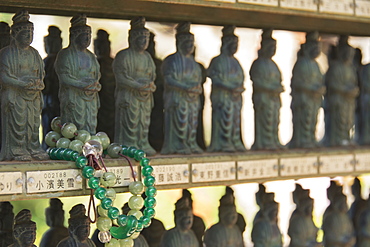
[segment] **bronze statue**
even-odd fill
[[[53,118],[60,116],[60,104],[58,96],[59,90],[59,82],[58,77],[55,71],[54,65],[58,53],[62,48],[62,44],[61,31],[58,27],[54,26],[49,26],[48,30],[49,34],[44,37],[45,52],[49,55],[44,59],[45,71],[45,76],[44,80],[45,88],[42,90],[44,102],[44,106],[42,112],[42,117],[43,137],[51,130],[51,122]],[[48,148],[45,142],[45,137],[42,143],[44,149]]]
[[[332,212],[334,203],[334,198],[336,195],[337,194],[343,193],[343,188],[342,186],[337,184],[336,181],[331,180],[330,183],[329,187],[327,189],[327,197],[330,203],[328,207],[326,209],[323,216],[323,220],[325,219],[327,215],[328,215]]]
[[[238,247],[244,247],[242,233],[239,228],[236,224],[238,219],[238,215],[236,209],[234,201],[235,200],[234,196],[230,193],[226,193],[220,200],[219,213],[219,222],[212,226],[205,232],[204,241],[206,247],[231,247],[229,246]]]
[[[100,82],[102,86],[101,90],[99,92],[100,104],[100,108],[98,112],[97,119],[97,131],[103,131],[109,136],[110,140],[114,140],[115,120],[115,103],[114,94],[116,85],[112,65],[113,59],[111,56],[111,51],[109,38],[109,34],[104,30],[100,29],[97,33],[97,37],[94,41],[94,51],[97,57],[97,59],[100,65],[100,69],[101,75]]]
[[[86,215],[86,210],[83,204],[76,205],[69,211],[70,217],[68,221],[69,225],[68,229],[69,233],[69,237],[65,238],[59,242],[58,247],[95,247],[94,242],[88,238],[90,234],[90,221]]]
[[[182,197],[176,202],[174,214],[175,216],[175,227],[165,232],[162,237],[160,247],[200,247],[199,243],[191,227],[193,223],[193,215],[189,199],[185,197]]]
[[[43,234],[39,247],[56,247],[61,240],[69,236],[68,230],[64,225],[64,219],[65,219],[64,215],[63,204],[60,200],[56,198],[52,198],[49,202],[50,206],[45,209],[46,221],[47,224],[50,228]]]
[[[147,155],[153,155],[156,153],[149,143],[148,139],[148,135],[151,111],[153,107],[153,93],[156,88],[154,81],[156,76],[155,71],[155,65],[150,55],[146,50],[148,46],[149,38],[149,30],[145,28],[145,18],[140,17],[132,19],[131,23],[131,28],[129,32],[129,48],[120,51],[116,56],[113,63],[113,69],[116,79],[116,90],[115,95],[116,99],[116,111],[115,142],[130,146],[138,147],[146,152]]]
[[[241,214],[237,212],[237,220],[236,224],[243,235],[243,234],[246,229],[246,222],[242,214]],[[235,198],[234,191],[231,187],[227,186],[226,185],[225,194],[226,195],[231,195],[234,202],[235,204]]]
[[[263,184],[259,184],[259,190],[256,194],[256,202],[257,204],[260,208],[261,209],[257,212],[253,221],[253,226],[259,220],[263,218],[263,212],[265,207],[269,202],[273,202],[274,200],[275,194],[273,193],[267,193],[266,190],[265,186]]]
[[[176,53],[169,55],[163,62],[162,68],[164,77],[165,89],[164,93],[165,133],[165,138],[163,147],[161,151],[162,154],[181,154],[202,153],[203,151],[198,145],[196,140],[198,120],[198,115],[200,107],[200,98],[199,96],[202,92],[201,82],[202,78],[201,68],[192,55],[194,48],[194,36],[190,31],[190,22],[184,22],[177,25],[176,44],[177,49]]]
[[[357,76],[357,84],[359,88],[360,93],[358,97],[356,99],[355,120],[355,127],[356,125],[355,135],[354,139],[356,143],[363,144],[362,140],[364,137],[363,129],[367,127],[362,125],[362,110],[367,107],[366,106],[362,106],[361,102],[362,98],[361,96],[363,92],[362,85],[362,80],[363,70],[365,66],[362,62],[363,57],[361,49],[357,48],[355,48],[355,52],[353,62],[353,64],[356,70]],[[365,114],[365,119],[366,117],[366,112]]]
[[[13,244],[14,240],[13,235],[13,230],[14,218],[13,207],[11,203],[9,202],[0,202],[0,247],[7,247],[12,244]]]
[[[253,96],[252,96],[255,114],[255,140],[252,149],[261,149],[274,150],[283,148],[278,138],[279,115],[281,104],[280,93],[284,92],[284,89],[281,83],[282,80],[280,70],[272,58],[275,54],[276,50],[276,41],[272,37],[272,29],[265,29],[262,34],[261,48],[258,52],[258,58],[253,63],[250,70],[250,76],[253,83]]]
[[[213,58],[208,69],[208,75],[212,80],[212,91],[211,95],[212,107],[212,132],[211,143],[207,150],[211,152],[233,152],[246,151],[241,136],[241,119],[242,97],[242,92],[244,92],[244,72],[239,62],[234,56],[238,47],[238,37],[234,34],[235,26],[225,26],[222,31],[223,33],[221,50],[221,54],[217,57]]]
[[[59,79],[60,85],[59,95],[61,115],[61,123],[71,122],[75,124],[79,130],[86,130],[92,134],[96,134],[97,119],[97,115],[100,105],[98,93],[102,87],[99,82],[100,76],[100,66],[94,54],[87,49],[91,42],[91,27],[86,24],[86,15],[76,15],[71,19],[70,36],[70,43],[68,47],[63,49],[58,53],[55,64],[55,69]]]
[[[348,44],[348,36],[341,36],[337,48],[337,59],[330,63],[329,69],[326,74],[327,94],[327,111],[329,119],[327,129],[324,140],[325,145],[330,146],[340,146],[354,144],[349,132],[353,128],[355,119],[355,104],[359,91],[357,84],[357,75],[356,70],[353,64],[354,49]]]
[[[32,221],[31,220],[32,216],[30,211],[27,209],[23,209],[15,216],[14,221],[14,227],[13,231],[14,237],[14,243],[8,246],[9,247],[37,247],[34,244],[36,237],[36,223]]]
[[[365,247],[370,246],[370,202],[369,198],[366,202],[365,207],[362,211],[358,216],[357,223],[358,224],[355,228],[357,240],[355,246],[358,247]]]
[[[40,147],[39,137],[40,117],[43,103],[41,90],[44,88],[43,77],[44,79],[44,67],[43,62],[37,50],[30,46],[33,39],[33,23],[29,21],[30,16],[27,11],[23,10],[14,15],[12,19],[13,23],[11,30],[12,41],[10,45],[0,50],[0,83],[1,89],[0,93],[1,107],[2,135],[0,160],[14,160],[23,161],[35,159],[40,161],[50,158]]]
[[[292,91],[292,101],[291,106],[293,117],[293,136],[289,146],[293,148],[313,148],[318,146],[315,136],[317,122],[317,118],[319,110],[322,105],[323,96],[326,90],[323,77],[317,62],[315,59],[318,57],[321,51],[318,32],[311,32],[306,34],[306,43],[301,45],[301,49],[298,55],[297,61],[293,69],[293,75],[291,83]]]
[[[346,196],[342,193],[338,193],[334,195],[332,203],[332,208],[330,212],[323,218],[323,222],[322,227],[324,234],[323,240],[324,246],[344,246],[349,247],[354,246],[356,240],[353,225],[347,213],[348,208]]]
[[[358,125],[356,125],[356,132],[359,132],[359,136],[358,134],[359,140],[359,144],[364,145],[369,145],[370,143],[370,126],[369,128],[370,120],[370,108],[369,110],[370,102],[370,63],[365,65],[360,73],[360,95],[358,101],[358,106],[360,110]]]

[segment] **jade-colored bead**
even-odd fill
[[[68,138],[62,138],[58,139],[58,140],[56,144],[56,147],[61,148],[69,148],[69,146],[71,142]]]
[[[109,210],[109,208],[111,208],[113,203],[112,199],[108,198],[105,198],[101,200],[101,204],[103,209]]]
[[[64,152],[65,148],[57,148],[57,150],[55,154],[57,160],[61,160],[62,158],[62,153]]]
[[[150,164],[150,160],[147,158],[143,158],[142,160],[141,158],[140,165],[144,167],[149,165]]]
[[[82,141],[78,140],[74,140],[69,144],[69,148],[79,153],[79,154],[83,152],[82,151],[84,143]]]
[[[129,211],[128,214],[128,215],[132,215],[136,217],[136,219],[141,219],[139,218],[143,216],[143,213],[139,210],[133,209]]]
[[[142,167],[141,171],[143,176],[148,177],[146,176],[151,176],[153,172],[153,167],[148,165],[149,166]]]
[[[120,151],[122,155],[128,156],[128,147],[126,146],[122,146],[122,147],[121,151]]]
[[[121,239],[119,240],[120,246],[121,247],[134,247],[134,243],[133,239],[129,238],[125,238],[127,239]]]
[[[157,189],[153,186],[148,186],[145,192],[146,196],[149,197],[155,197],[157,193]]]
[[[139,237],[140,233],[140,231],[135,230],[135,231],[130,237],[131,239],[135,239]]]
[[[123,214],[121,216],[120,214],[117,218],[117,224],[120,226],[126,226],[127,224],[128,216]]]
[[[138,220],[138,224],[137,227],[136,232],[141,232],[143,230],[144,226],[143,222],[140,220]]]
[[[84,168],[88,163],[88,162],[87,158],[83,156],[79,156],[79,158],[78,156],[75,162],[76,166],[76,167],[80,168]]]
[[[143,207],[144,203],[144,199],[139,195],[140,196],[131,196],[128,202],[128,204],[131,210],[132,209],[139,210]]]
[[[114,207],[112,207],[108,209],[108,217],[113,220],[113,219],[117,219],[118,217],[120,212],[118,208]]]
[[[120,157],[119,153],[122,149],[121,145],[117,143],[111,143],[107,149],[107,151],[108,155],[112,158],[118,158]]]
[[[72,154],[74,151],[70,149],[68,149],[64,151],[62,155],[63,160],[71,161],[72,159]]]
[[[105,172],[101,178],[100,179],[101,184],[106,187],[113,187],[116,183],[116,177],[114,173],[112,172]]]
[[[127,225],[131,227],[130,231],[129,232],[130,235],[134,233],[137,227],[138,220],[137,219],[134,215],[128,215],[127,224]]]
[[[98,217],[96,224],[97,228],[101,231],[108,231],[112,226],[112,220],[110,218],[106,217],[99,216],[101,217]]]
[[[114,201],[116,197],[116,190],[115,192],[114,188],[110,188],[106,189],[106,197],[112,199],[112,201]]]
[[[151,218],[152,218],[154,217],[156,212],[155,211],[153,208],[145,208],[143,212],[143,215],[147,216]]]
[[[77,151],[73,151],[72,156],[72,161],[76,161],[79,156],[79,153]]]
[[[140,195],[142,194],[144,190],[144,186],[142,182],[140,181],[135,181],[129,184],[129,189],[130,193],[132,193],[134,195]]]
[[[153,197],[147,197],[144,201],[144,206],[148,208],[152,208],[155,207],[156,203],[156,199]]]
[[[66,138],[71,139],[75,137],[75,134],[77,130],[76,124],[75,126],[73,123],[67,123],[63,124],[63,125],[61,129],[61,134]]]
[[[57,132],[55,131],[52,131],[48,132],[45,136],[45,143],[50,147],[54,147],[56,146],[56,142],[61,138],[61,135]]]
[[[94,193],[95,197],[100,200],[102,200],[106,198],[106,189],[102,187],[100,187],[96,189]],[[100,206],[104,209],[109,209],[107,208],[106,208],[102,205]]]
[[[146,176],[144,179],[144,184],[146,187],[153,186],[155,183],[155,177],[153,176]]]
[[[97,136],[91,136],[89,141],[96,141],[100,143],[101,145],[102,143],[101,139]]]
[[[105,132],[98,132],[97,134],[96,132],[96,136],[98,136],[100,138],[102,146],[103,146],[103,149],[107,149],[110,144],[110,140],[108,136]]]
[[[99,216],[108,217],[109,217],[108,214],[108,210],[105,209],[104,210],[100,204],[98,207],[98,212]]]
[[[140,220],[143,224],[145,228],[149,227],[151,223],[151,218],[145,215],[143,215],[140,219]]]
[[[109,243],[105,243],[104,247],[120,247],[120,244],[118,240],[114,238],[112,238]]]
[[[100,182],[99,178],[95,177],[91,177],[88,181],[88,186],[92,189],[97,189],[99,186]]]
[[[91,135],[88,131],[84,130],[78,130],[76,133],[78,134],[75,136],[75,140],[79,140],[80,141],[84,144],[86,142],[90,140],[91,136]]]
[[[89,166],[85,166],[86,167],[83,167],[82,172],[83,178],[84,176],[87,180],[88,179],[94,176],[95,171],[93,167]]]
[[[57,155],[58,149],[56,148],[52,148],[49,153],[50,159],[55,160],[57,159]]]
[[[129,147],[127,152],[129,157],[132,158],[134,158],[135,153],[137,149],[135,147],[131,146],[132,147]]]
[[[134,154],[134,159],[137,161],[141,161],[141,159],[143,159],[146,155],[144,151],[139,149],[140,150],[136,150]]]
[[[61,118],[59,117],[54,117],[51,122],[51,128],[52,130],[57,132],[60,133],[61,133]]]

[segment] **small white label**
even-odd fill
[[[22,174],[21,172],[1,172],[0,175],[0,195],[11,194],[21,194],[22,192],[23,183]]]
[[[354,7],[353,0],[321,0],[321,4],[319,6],[319,11],[325,13],[345,14],[350,15],[354,15]]]
[[[201,182],[224,181],[231,180],[235,180],[236,178],[235,166],[235,162],[229,161],[231,162],[222,162],[206,163],[202,163],[192,164],[192,183]]]
[[[356,161],[356,165],[355,167],[356,171],[370,171],[370,153],[356,153],[355,155]]]
[[[112,187],[124,187],[129,186],[130,183],[134,181],[133,178],[132,172],[129,166],[120,166],[118,167],[107,167],[107,171],[109,172],[113,172],[116,176],[116,184]],[[96,170],[94,176],[99,178],[106,172],[103,170],[98,170],[97,172]],[[137,173],[137,167],[135,166],[133,166],[133,169],[136,176]],[[89,188],[88,183],[88,179],[86,179],[86,187]]]
[[[356,16],[370,17],[370,1],[368,0],[356,0],[356,5],[355,3],[356,8],[355,13],[356,11]]]
[[[309,175],[316,174],[318,173],[318,169],[317,166],[318,162],[317,157],[298,157],[296,158],[285,158],[280,160],[280,175],[283,176],[305,175]]]
[[[277,7],[278,5],[278,0],[238,0],[239,3],[243,3],[252,4],[260,5],[275,6]]]
[[[238,168],[238,180],[251,179],[263,178],[276,177],[278,176],[278,160],[276,159],[267,159],[265,160],[257,160],[243,161],[239,161],[237,162]]]
[[[153,166],[154,170],[153,174],[156,180],[156,185],[177,184],[189,183],[189,168],[188,164],[177,164],[175,165],[167,165]]]
[[[317,11],[318,9],[318,7],[317,0],[280,0],[280,6],[284,8],[295,9],[309,11]]]
[[[320,156],[319,159],[320,169],[319,167],[320,174],[329,173],[334,173],[332,174],[338,173],[353,172],[354,170],[354,157],[355,156],[346,154],[347,155],[340,155],[324,156]]]
[[[76,180],[80,174],[80,169],[67,169],[65,170],[56,170],[40,171],[36,171],[26,172],[27,193],[33,193],[54,192],[59,191],[78,190],[82,189],[82,183],[78,183]]]

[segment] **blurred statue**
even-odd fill
[[[65,219],[64,215],[63,204],[60,200],[56,198],[52,198],[49,202],[50,206],[45,209],[46,221],[47,225],[50,227],[43,235],[39,247],[56,247],[61,240],[69,236],[68,229],[64,225],[64,219]]]
[[[300,205],[300,201],[307,199],[310,199],[309,194],[309,190],[303,189],[301,185],[297,183],[295,185],[295,189],[292,194],[293,198],[293,201],[296,205],[296,209],[292,212],[291,219],[297,214],[301,213]]]
[[[337,59],[331,63],[326,74],[327,94],[327,109],[329,118],[329,125],[325,134],[324,143],[328,146],[340,146],[352,144],[352,139],[350,132],[354,125],[355,117],[355,104],[359,91],[357,84],[357,75],[356,70],[353,64],[354,49],[348,44],[348,36],[341,36],[337,48]]]
[[[194,49],[194,36],[190,31],[190,22],[184,22],[177,25],[176,44],[177,49],[176,53],[170,55],[164,60],[162,68],[164,77],[165,89],[164,93],[165,125],[165,138],[163,147],[161,151],[162,154],[181,154],[202,153],[203,151],[196,142],[198,119],[198,115],[200,108],[200,95],[202,92],[201,81],[202,83],[202,75],[200,66],[194,59],[192,54]]]
[[[60,116],[60,104],[58,96],[59,90],[59,82],[58,77],[55,71],[54,65],[58,53],[62,48],[62,44],[61,31],[58,27],[54,26],[49,26],[48,30],[49,34],[44,37],[45,52],[49,55],[44,59],[45,71],[45,79],[44,77],[45,88],[42,90],[44,102],[44,106],[42,112],[42,118],[43,136],[45,136],[51,129],[51,122],[54,117]],[[43,143],[42,144],[44,149],[48,148],[43,137]]]
[[[10,45],[0,50],[0,87],[2,134],[0,160],[12,160],[25,161],[33,159],[40,160],[48,159],[50,157],[40,147],[39,137],[40,117],[43,104],[42,95],[41,91],[44,87],[43,79],[44,77],[44,64],[37,50],[30,46],[33,39],[33,23],[29,21],[30,16],[27,11],[23,10],[14,15],[11,30],[12,41]]]
[[[355,48],[355,52],[353,62],[353,64],[356,70],[357,76],[357,86],[358,84],[360,94],[359,95],[356,99],[355,121],[355,135],[354,139],[357,143],[362,144],[361,138],[362,140],[363,136],[363,133],[362,133],[365,126],[362,126],[362,119],[361,112],[363,108],[362,109],[361,102],[361,95],[363,91],[362,88],[362,82],[363,68],[365,67],[362,63],[363,56],[362,53],[361,49],[357,48]]]
[[[175,227],[165,232],[162,237],[160,247],[200,247],[199,243],[196,236],[191,228],[193,221],[193,214],[189,199],[185,197],[182,197],[176,202],[174,214],[175,216]]]
[[[70,36],[70,43],[68,47],[63,49],[58,53],[55,64],[55,69],[59,79],[60,85],[59,96],[61,112],[61,119],[62,123],[70,122],[75,124],[79,130],[86,130],[92,134],[96,134],[97,119],[97,115],[100,105],[98,93],[102,87],[99,82],[100,76],[100,66],[94,54],[87,49],[91,42],[91,27],[86,24],[86,15],[76,15],[71,19]]]
[[[356,240],[353,225],[347,213],[348,208],[347,205],[347,200],[346,196],[342,193],[337,193],[334,197],[332,203],[333,204],[331,212],[327,214],[323,221],[322,227],[324,234],[323,240],[324,246],[341,246],[350,247],[354,246]]]
[[[237,214],[237,220],[236,224],[241,232],[243,234],[246,228],[246,222],[242,214],[238,213]],[[231,187],[227,186],[226,185],[225,194],[226,195],[231,195],[234,202],[235,205],[235,198],[234,191]]]
[[[154,62],[156,70],[156,77],[154,82],[157,89],[153,93],[153,97],[154,105],[151,114],[150,121],[148,138],[151,145],[157,152],[160,152],[163,145],[164,137],[164,101],[163,97],[164,89],[164,80],[161,69],[163,61],[156,56],[155,45],[155,33],[150,32],[148,48],[146,50],[151,56]]]
[[[14,218],[13,207],[11,203],[9,202],[0,202],[0,247],[7,247],[12,244],[13,244],[14,240],[13,235],[13,230]]]
[[[263,30],[262,37],[261,48],[258,52],[258,58],[252,64],[250,72],[250,76],[253,83],[253,96],[252,96],[255,114],[255,141],[251,149],[263,149],[274,150],[282,148],[278,137],[279,115],[281,104],[280,93],[284,92],[284,89],[281,83],[281,74],[279,69],[275,62],[272,59],[276,51],[276,41],[272,37],[272,29]]]
[[[156,89],[154,82],[156,76],[155,71],[155,65],[150,55],[146,50],[148,46],[149,38],[149,30],[145,28],[145,17],[139,17],[131,20],[131,28],[129,32],[129,48],[120,51],[116,56],[113,63],[113,69],[116,79],[116,90],[115,94],[116,106],[116,111],[115,142],[130,146],[134,146],[139,147],[146,152],[147,155],[153,155],[156,153],[149,143],[148,138],[151,111],[153,107],[153,93]]]
[[[220,199],[219,214],[219,222],[212,226],[205,232],[204,241],[206,247],[231,247],[229,246],[238,247],[244,247],[242,233],[237,225],[236,225],[238,217],[234,201],[235,199],[232,193],[227,193]]]
[[[274,202],[275,193],[266,193],[266,189],[264,185],[263,184],[259,184],[259,190],[256,194],[256,202],[258,206],[259,204],[260,209],[256,214],[254,219],[253,222],[253,226],[259,220],[263,218],[263,212],[266,205],[270,202]]]
[[[13,232],[14,236],[14,243],[8,246],[9,247],[37,247],[34,244],[36,237],[36,223],[32,221],[31,220],[32,216],[30,210],[26,209],[23,209],[15,216],[14,221],[14,228]]]
[[[325,219],[327,215],[328,215],[333,211],[334,199],[334,198],[336,195],[337,194],[343,193],[343,187],[337,184],[335,181],[331,180],[330,183],[329,187],[327,189],[327,197],[330,203],[328,207],[326,209],[323,216],[323,220]]]
[[[357,226],[355,226],[356,232],[357,241],[355,246],[358,247],[366,247],[370,246],[370,200],[369,198],[366,202],[365,206],[366,206],[361,212],[357,220]]]
[[[277,223],[278,219],[278,204],[274,201],[270,201],[263,204],[262,217],[255,222],[252,231],[252,242],[254,243],[254,247],[282,247],[282,236],[279,228]]]
[[[231,152],[246,151],[241,136],[241,119],[242,97],[242,92],[244,92],[244,72],[239,62],[234,56],[238,47],[238,37],[234,34],[235,26],[225,26],[222,31],[223,33],[221,50],[221,54],[217,57],[213,58],[208,69],[208,75],[212,80],[212,91],[211,95],[212,107],[212,132],[211,143],[207,150],[211,152]]]
[[[295,148],[312,148],[318,146],[315,136],[317,122],[317,118],[319,110],[322,105],[323,96],[326,89],[324,83],[323,76],[316,60],[321,51],[318,32],[311,32],[306,34],[306,43],[302,44],[300,53],[298,56],[297,61],[293,69],[293,75],[291,84],[292,90],[292,101],[291,106],[293,117],[293,136],[289,146]]]
[[[356,125],[356,132],[359,132],[359,136],[358,134],[359,140],[359,144],[364,145],[369,145],[370,143],[370,108],[370,63],[365,65],[360,73],[360,95],[358,101],[358,106],[360,110],[358,125]]]
[[[86,210],[83,204],[76,205],[69,211],[70,217],[68,221],[69,225],[68,229],[69,233],[69,237],[65,238],[59,242],[58,247],[95,247],[94,242],[88,238],[90,234],[90,221],[86,215]]]
[[[111,56],[111,51],[109,38],[109,34],[105,30],[99,29],[97,33],[97,37],[94,41],[94,51],[97,57],[97,59],[100,65],[100,71],[101,75],[100,82],[102,86],[101,90],[99,92],[100,106],[97,117],[97,131],[104,131],[109,136],[110,140],[114,140],[115,120],[115,100],[114,95],[116,84],[112,66],[113,59]]]

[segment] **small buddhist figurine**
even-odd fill
[[[45,52],[49,55],[44,59],[45,71],[45,76],[44,80],[45,88],[42,90],[44,102],[44,106],[42,112],[42,117],[43,137],[51,130],[51,123],[52,119],[60,115],[60,104],[58,96],[59,90],[59,82],[58,77],[55,71],[54,65],[58,53],[62,48],[62,44],[61,31],[58,27],[54,26],[49,26],[48,30],[49,34],[44,37]],[[43,138],[43,148],[46,150],[47,146]]]
[[[366,207],[364,208],[359,216],[357,224],[358,224],[357,228],[355,225],[356,231],[356,235],[357,239],[355,247],[365,247],[370,246],[370,202],[369,198],[366,202]]]
[[[202,240],[206,229],[205,224],[202,218],[198,216],[193,214],[193,223],[191,228],[196,236],[198,240],[199,244],[199,246],[203,246],[203,240]],[[185,189],[183,189],[182,192],[182,197],[188,198],[190,203],[190,207],[193,208],[193,201],[192,196],[189,190]]]
[[[116,56],[113,62],[113,70],[116,80],[116,85],[115,100],[116,108],[115,142],[128,146],[135,146],[145,151],[147,155],[153,155],[156,153],[149,143],[148,139],[148,135],[151,111],[153,107],[153,93],[156,89],[154,82],[156,76],[155,72],[156,70],[154,62],[150,55],[146,50],[148,46],[149,38],[149,30],[145,28],[145,18],[140,17],[130,20],[131,28],[129,32],[129,47],[119,52]]]
[[[94,54],[87,49],[91,42],[91,27],[86,24],[86,15],[76,15],[71,19],[70,36],[70,43],[68,47],[63,49],[58,53],[55,65],[55,69],[59,79],[60,85],[59,95],[61,115],[61,123],[71,122],[75,124],[79,130],[86,130],[92,134],[96,134],[97,119],[97,115],[100,105],[98,93],[102,87],[99,82],[100,76],[100,66]]]
[[[12,244],[13,244],[14,240],[13,235],[13,230],[14,218],[13,207],[11,203],[9,202],[0,202],[0,247],[7,247]]]
[[[36,223],[32,221],[31,220],[32,216],[30,211],[27,209],[23,209],[15,216],[14,221],[14,227],[13,231],[14,237],[14,243],[8,246],[9,247],[37,247],[34,244],[36,237]]]
[[[235,26],[225,26],[222,31],[223,33],[221,50],[221,54],[217,57],[213,58],[208,69],[208,75],[212,81],[212,91],[211,95],[212,107],[212,132],[211,143],[207,150],[211,152],[235,152],[246,151],[241,136],[241,119],[242,97],[242,92],[244,92],[244,72],[239,62],[234,56],[238,48],[238,37],[234,34]]]
[[[242,234],[243,234],[246,228],[246,222],[242,214],[238,213],[237,214],[237,220],[236,224],[240,230]],[[234,205],[235,203],[235,198],[234,191],[231,187],[227,186],[226,185],[225,195],[231,195],[234,201]]]
[[[258,192],[256,194],[256,202],[258,206],[259,204],[260,209],[256,214],[254,219],[253,221],[253,225],[259,220],[262,218],[263,218],[263,212],[266,205],[270,202],[274,202],[275,193],[266,193],[265,188],[262,184],[261,185],[260,183],[260,188]],[[262,188],[261,186],[262,185]]]
[[[102,86],[101,90],[99,92],[100,104],[100,108],[98,112],[97,119],[97,131],[104,131],[109,136],[110,140],[114,140],[115,120],[115,103],[114,94],[116,85],[112,65],[113,59],[111,56],[111,49],[110,45],[109,34],[104,30],[100,29],[97,33],[97,37],[94,41],[94,51],[97,57],[97,59],[100,65],[100,69],[101,75],[100,82]]]
[[[360,93],[356,99],[355,121],[355,123],[356,128],[354,140],[359,144],[362,145],[361,140],[362,137],[363,139],[363,134],[362,132],[363,128],[361,118],[362,120],[361,113],[361,93],[363,92],[361,83],[364,65],[362,62],[363,57],[361,49],[357,48],[355,48],[355,52],[353,62],[354,67],[356,68],[357,76],[357,84],[359,88]]]
[[[355,119],[355,109],[356,97],[358,96],[359,90],[357,83],[357,74],[356,69],[353,65],[354,48],[351,47],[348,43],[348,36],[341,36],[337,48],[337,59],[331,63],[326,74],[327,94],[327,110],[329,113],[329,123],[328,130],[325,134],[325,145],[330,146],[340,146],[354,144],[349,131],[353,128]]]
[[[10,45],[0,50],[0,87],[2,134],[0,160],[11,160],[26,161],[34,159],[39,160],[44,160],[50,157],[41,149],[39,139],[40,116],[43,104],[41,91],[44,87],[43,79],[44,77],[44,64],[37,50],[30,46],[33,39],[33,23],[29,21],[30,16],[27,11],[23,10],[14,15],[11,30],[12,41]]]
[[[326,216],[323,220],[322,228],[324,233],[323,242],[325,246],[342,246],[351,247],[355,245],[356,239],[353,224],[347,213],[348,209],[346,196],[342,193],[337,193],[334,197],[332,203],[332,210]]]
[[[293,202],[297,205],[295,210],[293,212],[291,216],[291,220],[295,215],[296,214],[300,212],[299,205],[300,207],[300,201],[301,201],[305,199],[310,199],[309,194],[309,190],[303,189],[301,185],[297,183],[294,185],[296,186],[295,189],[292,194],[293,198]]]
[[[65,238],[59,242],[58,247],[95,247],[94,242],[89,238],[90,232],[90,221],[86,215],[86,210],[83,204],[76,205],[69,211],[70,217],[68,221],[69,225],[68,229],[69,233],[69,237]]]
[[[164,96],[165,132],[165,138],[163,147],[161,151],[162,154],[181,154],[202,153],[203,151],[196,142],[198,120],[198,116],[200,108],[200,95],[202,92],[202,72],[200,66],[194,59],[192,54],[194,50],[194,36],[190,31],[190,22],[184,22],[177,25],[176,44],[177,49],[176,53],[170,55],[164,60],[162,68],[165,86]]]
[[[175,214],[175,227],[165,232],[162,237],[160,247],[200,247],[199,243],[196,236],[191,228],[193,223],[193,213],[191,208],[189,198],[183,197],[176,202],[175,207],[174,216]]]
[[[315,59],[319,56],[321,51],[318,32],[311,32],[306,34],[306,43],[302,45],[295,65],[293,69],[293,75],[291,84],[292,90],[292,101],[291,106],[293,117],[293,136],[289,146],[293,148],[313,148],[318,146],[315,136],[317,122],[317,118],[319,110],[322,105],[323,96],[326,90],[323,77],[317,62]]]
[[[244,247],[242,233],[239,228],[236,224],[238,219],[238,215],[236,209],[234,201],[235,199],[232,193],[227,193],[220,199],[219,214],[219,222],[212,226],[205,232],[204,241],[206,247],[231,247],[229,246],[238,247]]]
[[[252,98],[254,106],[255,116],[255,141],[251,149],[261,149],[274,150],[282,148],[278,135],[279,117],[279,113],[281,106],[280,94],[284,91],[284,89],[281,83],[282,80],[280,70],[272,58],[275,54],[276,50],[276,40],[272,38],[272,29],[265,29],[262,34],[261,48],[258,52],[258,58],[252,64],[250,72],[250,76],[253,83],[253,94]]]
[[[329,205],[326,209],[323,216],[323,219],[325,219],[328,214],[333,210],[333,205],[335,195],[339,193],[343,193],[343,188],[342,186],[337,184],[336,182],[332,180],[330,183],[329,187],[327,189],[327,197],[329,201],[330,204]]]
[[[65,219],[64,215],[63,204],[60,200],[56,198],[52,198],[49,202],[50,206],[45,209],[46,221],[47,225],[50,227],[43,235],[39,247],[56,247],[61,240],[69,236],[68,229],[64,225],[64,219]]]
[[[360,110],[359,125],[359,129],[356,125],[356,133],[358,129],[359,134],[359,144],[364,145],[369,145],[370,143],[370,125],[369,127],[370,121],[370,77],[370,63],[364,65],[362,70],[360,74],[360,87],[361,89],[359,98],[358,103]]]
[[[251,235],[253,244],[254,242],[254,247],[282,247],[282,236],[279,228],[277,223],[278,219],[278,204],[274,201],[265,202],[262,210],[262,214],[261,218],[257,220],[254,224]]]

